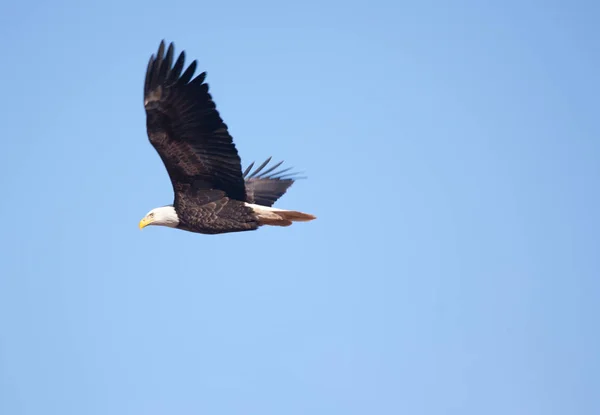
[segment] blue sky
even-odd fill
[[[309,1],[291,4],[272,2],[105,1],[83,6],[74,1],[7,3],[0,14],[2,98],[0,278],[0,413],[8,415],[235,414],[257,415],[470,414],[600,414],[599,305],[600,166],[598,6],[590,2],[525,1],[483,2],[351,2]],[[246,165],[270,156],[306,173],[276,205],[317,214],[316,222],[247,233],[207,236],[162,228],[137,229],[137,223],[150,209],[172,202],[170,183],[158,156],[147,140],[141,88],[147,61],[163,37],[197,60]]]

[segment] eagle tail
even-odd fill
[[[297,211],[280,209],[254,204],[246,203],[246,206],[250,207],[256,215],[259,221],[260,225],[281,226],[289,226],[294,222],[308,222],[317,218],[313,215]]]

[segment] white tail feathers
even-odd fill
[[[307,222],[316,219],[316,217],[312,215],[296,211],[279,209],[270,207],[246,203],[246,205],[252,209],[257,216],[261,225],[280,226],[289,226],[294,222]]]

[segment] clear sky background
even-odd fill
[[[308,1],[299,2],[105,1],[94,2],[4,2],[0,16],[2,97],[0,241],[0,415],[102,415],[215,414],[234,415],[600,414],[600,364],[600,219],[599,32],[600,6],[593,2],[523,1],[398,2]],[[165,170],[147,139],[141,91],[147,60],[164,37],[206,70],[211,91],[241,153],[244,166],[271,156],[307,174],[275,205],[317,214],[317,221],[238,234],[205,236],[164,228],[137,229],[138,221],[152,208],[171,203],[173,194]]]

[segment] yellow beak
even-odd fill
[[[139,223],[139,228],[140,230],[152,223],[152,219],[151,221],[148,217],[144,217]]]

